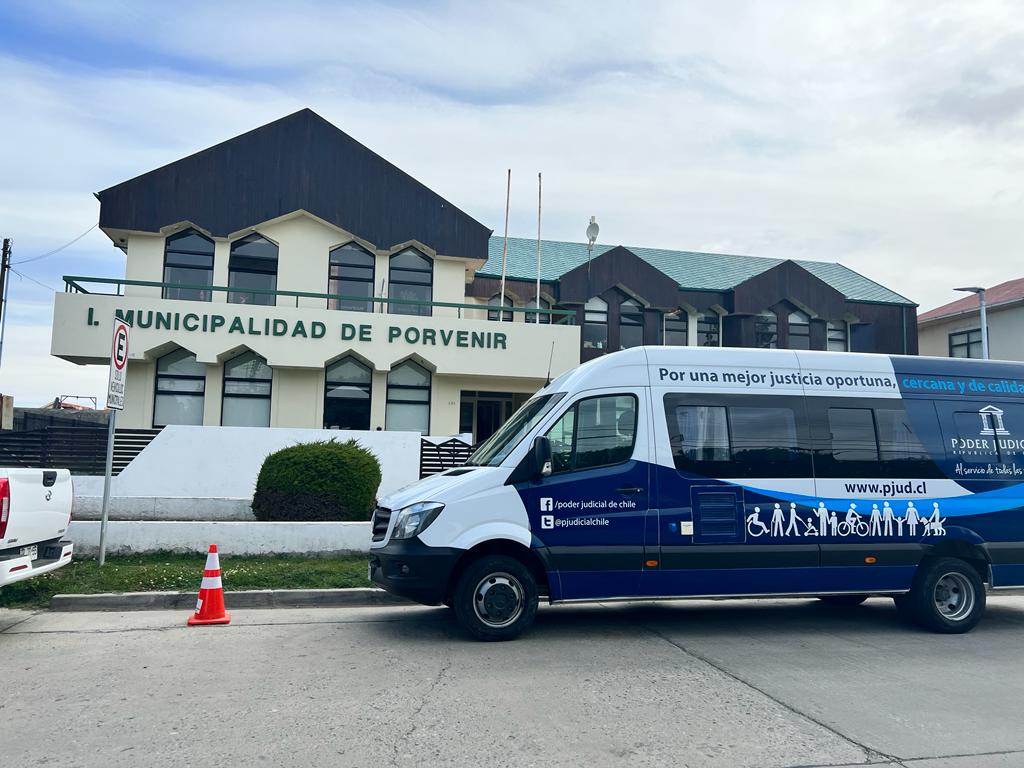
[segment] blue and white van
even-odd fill
[[[841,605],[857,605],[869,595],[892,595],[900,612],[932,631],[965,633],[979,621],[986,603],[986,585],[994,589],[1024,586],[1024,365],[1000,362],[807,351],[644,347],[603,356],[563,375],[538,393],[472,455],[467,465],[420,481],[383,499],[373,516],[370,577],[387,590],[425,604],[448,604],[468,631],[480,640],[510,639],[534,620],[539,596],[553,602],[694,597],[810,596]]]

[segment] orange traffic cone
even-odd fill
[[[195,612],[188,620],[188,625],[226,624],[230,623],[230,615],[225,610],[223,591],[217,546],[211,543],[209,550]]]

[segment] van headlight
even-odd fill
[[[423,532],[436,518],[444,507],[444,503],[432,502],[419,502],[403,508],[399,510],[391,537],[393,539],[411,539]]]

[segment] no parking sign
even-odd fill
[[[129,343],[129,333],[130,325],[125,321],[119,318],[115,318],[114,323],[108,382],[108,390],[106,404],[107,408],[123,411],[125,392]]]

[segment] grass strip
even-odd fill
[[[108,557],[103,568],[92,558],[76,558],[68,565],[53,572],[0,588],[0,607],[19,608],[46,607],[54,594],[89,594],[117,592],[174,591],[198,591],[206,558],[206,554],[151,553],[151,554]],[[287,555],[247,556],[228,556],[221,552],[221,566],[225,590],[276,589],[310,589],[364,587],[371,586],[367,578],[367,555],[322,557]]]

